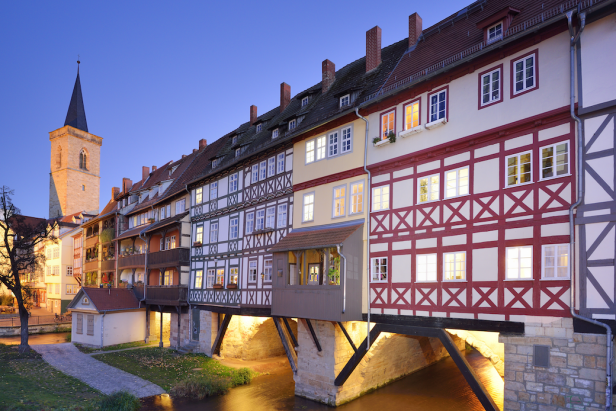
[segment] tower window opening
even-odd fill
[[[87,170],[87,155],[85,151],[85,150],[82,149],[79,156],[79,168],[85,170]]]
[[[85,191],[85,185],[82,185],[82,191]]]

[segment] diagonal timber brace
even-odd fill
[[[224,337],[232,316],[231,314],[225,314],[221,324],[219,320],[220,325],[217,334],[216,338],[212,347],[212,355],[216,354],[218,355],[220,354],[220,350]]]
[[[357,353],[357,349],[352,340],[346,329],[341,322],[337,322],[338,325],[347,339],[349,343],[353,349],[355,353]]]
[[[290,337],[287,335],[286,331],[282,325],[280,317],[272,317],[273,320],[279,335],[289,361],[291,367],[294,373],[297,373],[297,355],[294,349],[291,345]]]
[[[282,317],[282,319],[289,334],[289,335],[293,342],[294,346],[294,347],[298,347],[298,343],[296,338],[290,326],[286,317]]]
[[[310,332],[316,347],[319,352],[323,351],[322,350],[320,343],[312,326],[310,319],[305,319],[306,324]]]

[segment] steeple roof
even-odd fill
[[[74,87],[66,118],[64,126],[68,125],[77,129],[88,132],[86,117],[82,94],[79,73],[79,69],[78,71]]]

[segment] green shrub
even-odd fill
[[[242,368],[235,371],[234,372],[232,376],[232,380],[233,386],[245,385],[250,383],[254,375],[253,376],[254,373],[248,368]]]
[[[0,294],[0,306],[12,306],[13,304],[13,296],[9,293],[4,293],[4,292]]]
[[[72,335],[71,333],[67,333],[69,334],[65,335],[65,341],[67,342],[71,342],[72,340]]]
[[[231,378],[228,377],[214,376],[203,374],[201,375],[193,375],[179,382],[172,388],[170,392],[172,396],[185,397],[201,400],[206,397],[224,394],[232,387],[232,383]]]
[[[137,397],[125,391],[120,391],[110,395],[104,397],[101,401],[99,405],[101,411],[138,411],[141,407],[141,403]]]

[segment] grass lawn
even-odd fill
[[[17,350],[17,344],[12,346],[0,344],[0,410],[16,409],[23,410],[48,410],[60,408],[65,408],[77,410],[81,408],[88,408],[96,404],[102,399],[104,395],[76,379],[66,375],[47,364],[39,354],[33,351],[27,354],[20,355]]]
[[[97,352],[103,352],[123,349],[137,347],[141,347],[149,344],[142,341],[138,341],[136,342],[126,343],[108,346],[101,348],[96,348],[84,346],[80,344],[76,343],[74,344],[80,351],[84,353],[89,354]]]
[[[160,386],[168,392],[180,382],[190,377],[202,375],[225,378],[234,378],[240,370],[225,366],[203,354],[190,354],[182,355],[172,350],[165,348],[152,347],[106,354],[95,355],[94,358],[105,363],[140,377]],[[193,370],[198,367],[202,370]]]

